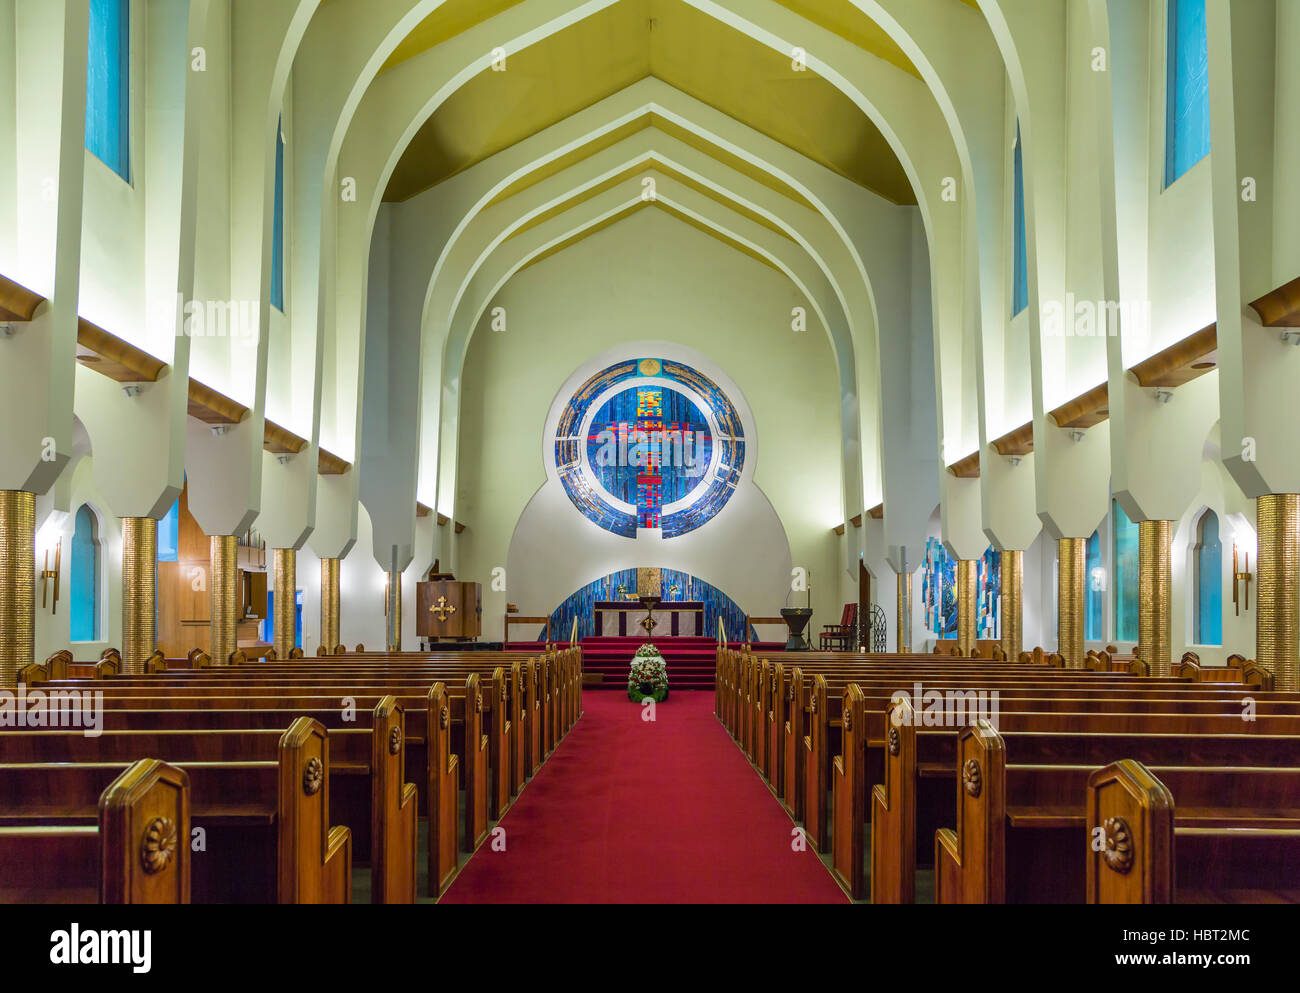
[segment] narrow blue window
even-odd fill
[[[274,642],[274,590],[268,590],[267,597],[267,613],[260,626],[263,641]],[[295,647],[303,648],[302,630],[303,591],[297,590],[295,597]]]
[[[1222,549],[1219,533],[1219,523],[1217,515],[1208,509],[1199,521],[1195,558],[1196,593],[1195,640],[1198,645],[1222,645]]]
[[[98,639],[99,544],[97,519],[89,507],[84,505],[76,512],[70,559],[70,640],[74,642],[94,641]]]
[[[130,183],[130,146],[129,84],[130,80],[129,0],[90,0],[87,64],[85,147],[126,181]]]
[[[272,259],[271,280],[271,304],[283,312],[284,304],[284,146],[281,116],[277,123],[274,189]]]
[[[1169,0],[1167,10],[1165,157],[1164,186],[1169,186],[1210,152],[1210,135],[1208,57],[1205,0]]]
[[[1027,253],[1022,146],[1019,125],[1017,121],[1014,151],[1014,194],[1013,247],[1014,251],[1013,266],[1013,318],[1028,306]]]
[[[1086,541],[1085,610],[1085,641],[1101,641],[1103,637],[1103,599],[1105,587],[1105,575],[1102,563],[1100,531],[1095,531]]]
[[[1120,641],[1138,641],[1139,596],[1138,591],[1139,557],[1139,526],[1130,520],[1118,502],[1112,500],[1113,511],[1112,518],[1114,533],[1113,578],[1115,613],[1116,639]]]
[[[178,561],[179,498],[172,506],[164,517],[159,521],[157,543],[157,562],[171,562]]]

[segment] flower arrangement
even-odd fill
[[[631,663],[628,684],[628,698],[639,703],[649,696],[657,703],[667,699],[669,688],[665,659],[653,645],[648,643],[637,648]]]

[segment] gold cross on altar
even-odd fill
[[[429,607],[429,610],[437,615],[439,622],[445,622],[448,616],[456,612],[456,606],[447,603],[445,596],[440,596],[439,601]]]

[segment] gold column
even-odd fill
[[[156,643],[156,594],[157,520],[147,517],[125,517],[121,519],[122,535],[122,654],[123,671],[127,674],[143,674],[146,660],[153,654]]]
[[[20,490],[0,490],[0,688],[16,688],[18,674],[23,667],[34,662],[35,522],[35,494]]]
[[[1015,661],[1023,650],[1023,550],[1004,550],[999,552],[1000,591],[1001,597],[1001,647],[1008,660]]]
[[[961,657],[969,658],[976,642],[976,560],[959,559],[956,564],[957,604],[958,611],[957,630],[958,649]]]
[[[1084,662],[1084,574],[1086,562],[1086,538],[1063,538],[1058,540],[1058,651],[1064,659],[1064,667],[1068,669],[1081,669]]]
[[[340,558],[321,558],[321,644],[326,654],[332,654],[339,641],[340,618],[339,607],[339,592]]]
[[[296,624],[296,550],[289,548],[275,548],[273,552],[274,584],[274,601],[273,646],[279,661],[285,661],[296,644],[295,630]]]
[[[238,537],[231,535],[216,535],[210,537],[209,595],[210,599],[210,654],[212,666],[227,666],[230,656],[237,648],[238,586]]]
[[[898,573],[897,578],[897,651],[901,653],[911,653],[911,618],[912,596],[912,573]]]
[[[1257,559],[1257,661],[1274,674],[1276,690],[1300,692],[1300,647],[1298,643],[1298,617],[1300,607],[1300,494],[1266,494],[1257,499],[1258,554]]]
[[[393,652],[401,651],[401,615],[402,595],[401,588],[402,572],[389,571],[388,579],[387,650]]]
[[[1171,649],[1171,552],[1172,522],[1167,520],[1139,521],[1139,650],[1151,676],[1169,676],[1172,670]]]

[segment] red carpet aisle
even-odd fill
[[[640,706],[613,692],[585,692],[583,717],[504,817],[507,851],[495,852],[485,843],[444,896],[443,903],[652,902],[845,902],[845,897],[814,853],[791,851],[792,823],[712,713],[713,693],[677,691],[658,707],[656,723],[642,722]]]

